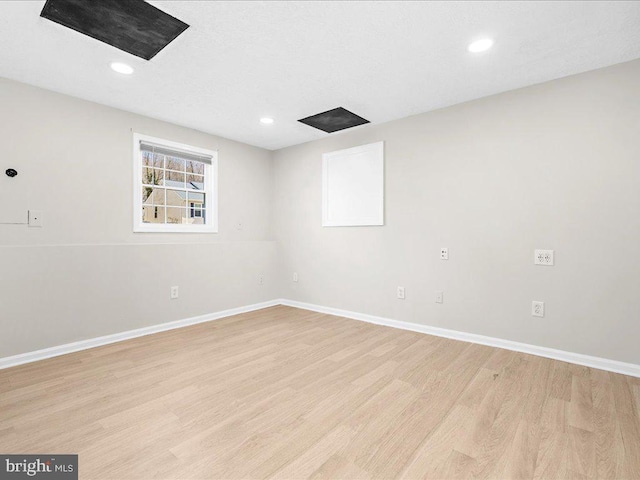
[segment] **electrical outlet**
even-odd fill
[[[173,299],[177,299],[179,296],[179,287],[177,286],[172,286],[170,289],[170,298]]]
[[[554,266],[554,250],[542,250],[536,249],[534,253],[534,264],[539,265],[550,266]]]
[[[532,316],[540,317],[544,317],[544,302],[538,301],[533,301],[532,304]]]
[[[443,292],[441,291],[437,291],[436,294],[435,302],[438,303],[442,304],[443,302]]]
[[[441,260],[448,260],[449,258],[448,252],[448,248],[444,247],[443,246],[440,250],[440,256]]]
[[[258,278],[258,283],[261,285],[265,284],[264,283],[264,277],[261,273]]]
[[[299,273],[295,272],[293,274],[293,282],[298,282],[298,274]]]
[[[400,299],[405,299],[405,287],[401,286],[398,286],[397,289],[397,298]]]

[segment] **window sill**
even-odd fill
[[[157,224],[151,224],[147,225],[138,225],[133,229],[134,233],[218,233],[217,227],[213,225],[173,225],[169,226],[164,224],[161,225]]]

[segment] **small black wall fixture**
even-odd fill
[[[14,169],[10,168],[5,171],[6,175],[12,178],[13,177],[17,176],[18,172]]]
[[[40,16],[134,55],[149,60],[181,34],[190,26],[142,0],[47,0]]]

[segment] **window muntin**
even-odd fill
[[[134,232],[182,232],[217,232],[216,178],[217,168],[217,152],[210,151],[146,136],[134,134],[134,150],[136,170],[135,180],[134,215]]]

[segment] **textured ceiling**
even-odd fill
[[[640,58],[640,2],[365,2],[272,2],[155,1],[150,3],[191,25],[188,30],[148,62],[39,17],[44,1],[0,1],[0,76],[12,79],[270,149],[275,149],[324,137],[328,135],[296,121],[341,105],[375,124],[501,92],[629,60]],[[471,54],[465,49],[470,41],[487,36],[496,39],[494,48],[482,54]],[[122,76],[111,71],[108,63],[121,60],[136,68],[133,76]],[[273,116],[275,123],[267,127],[258,121],[262,116]]]

